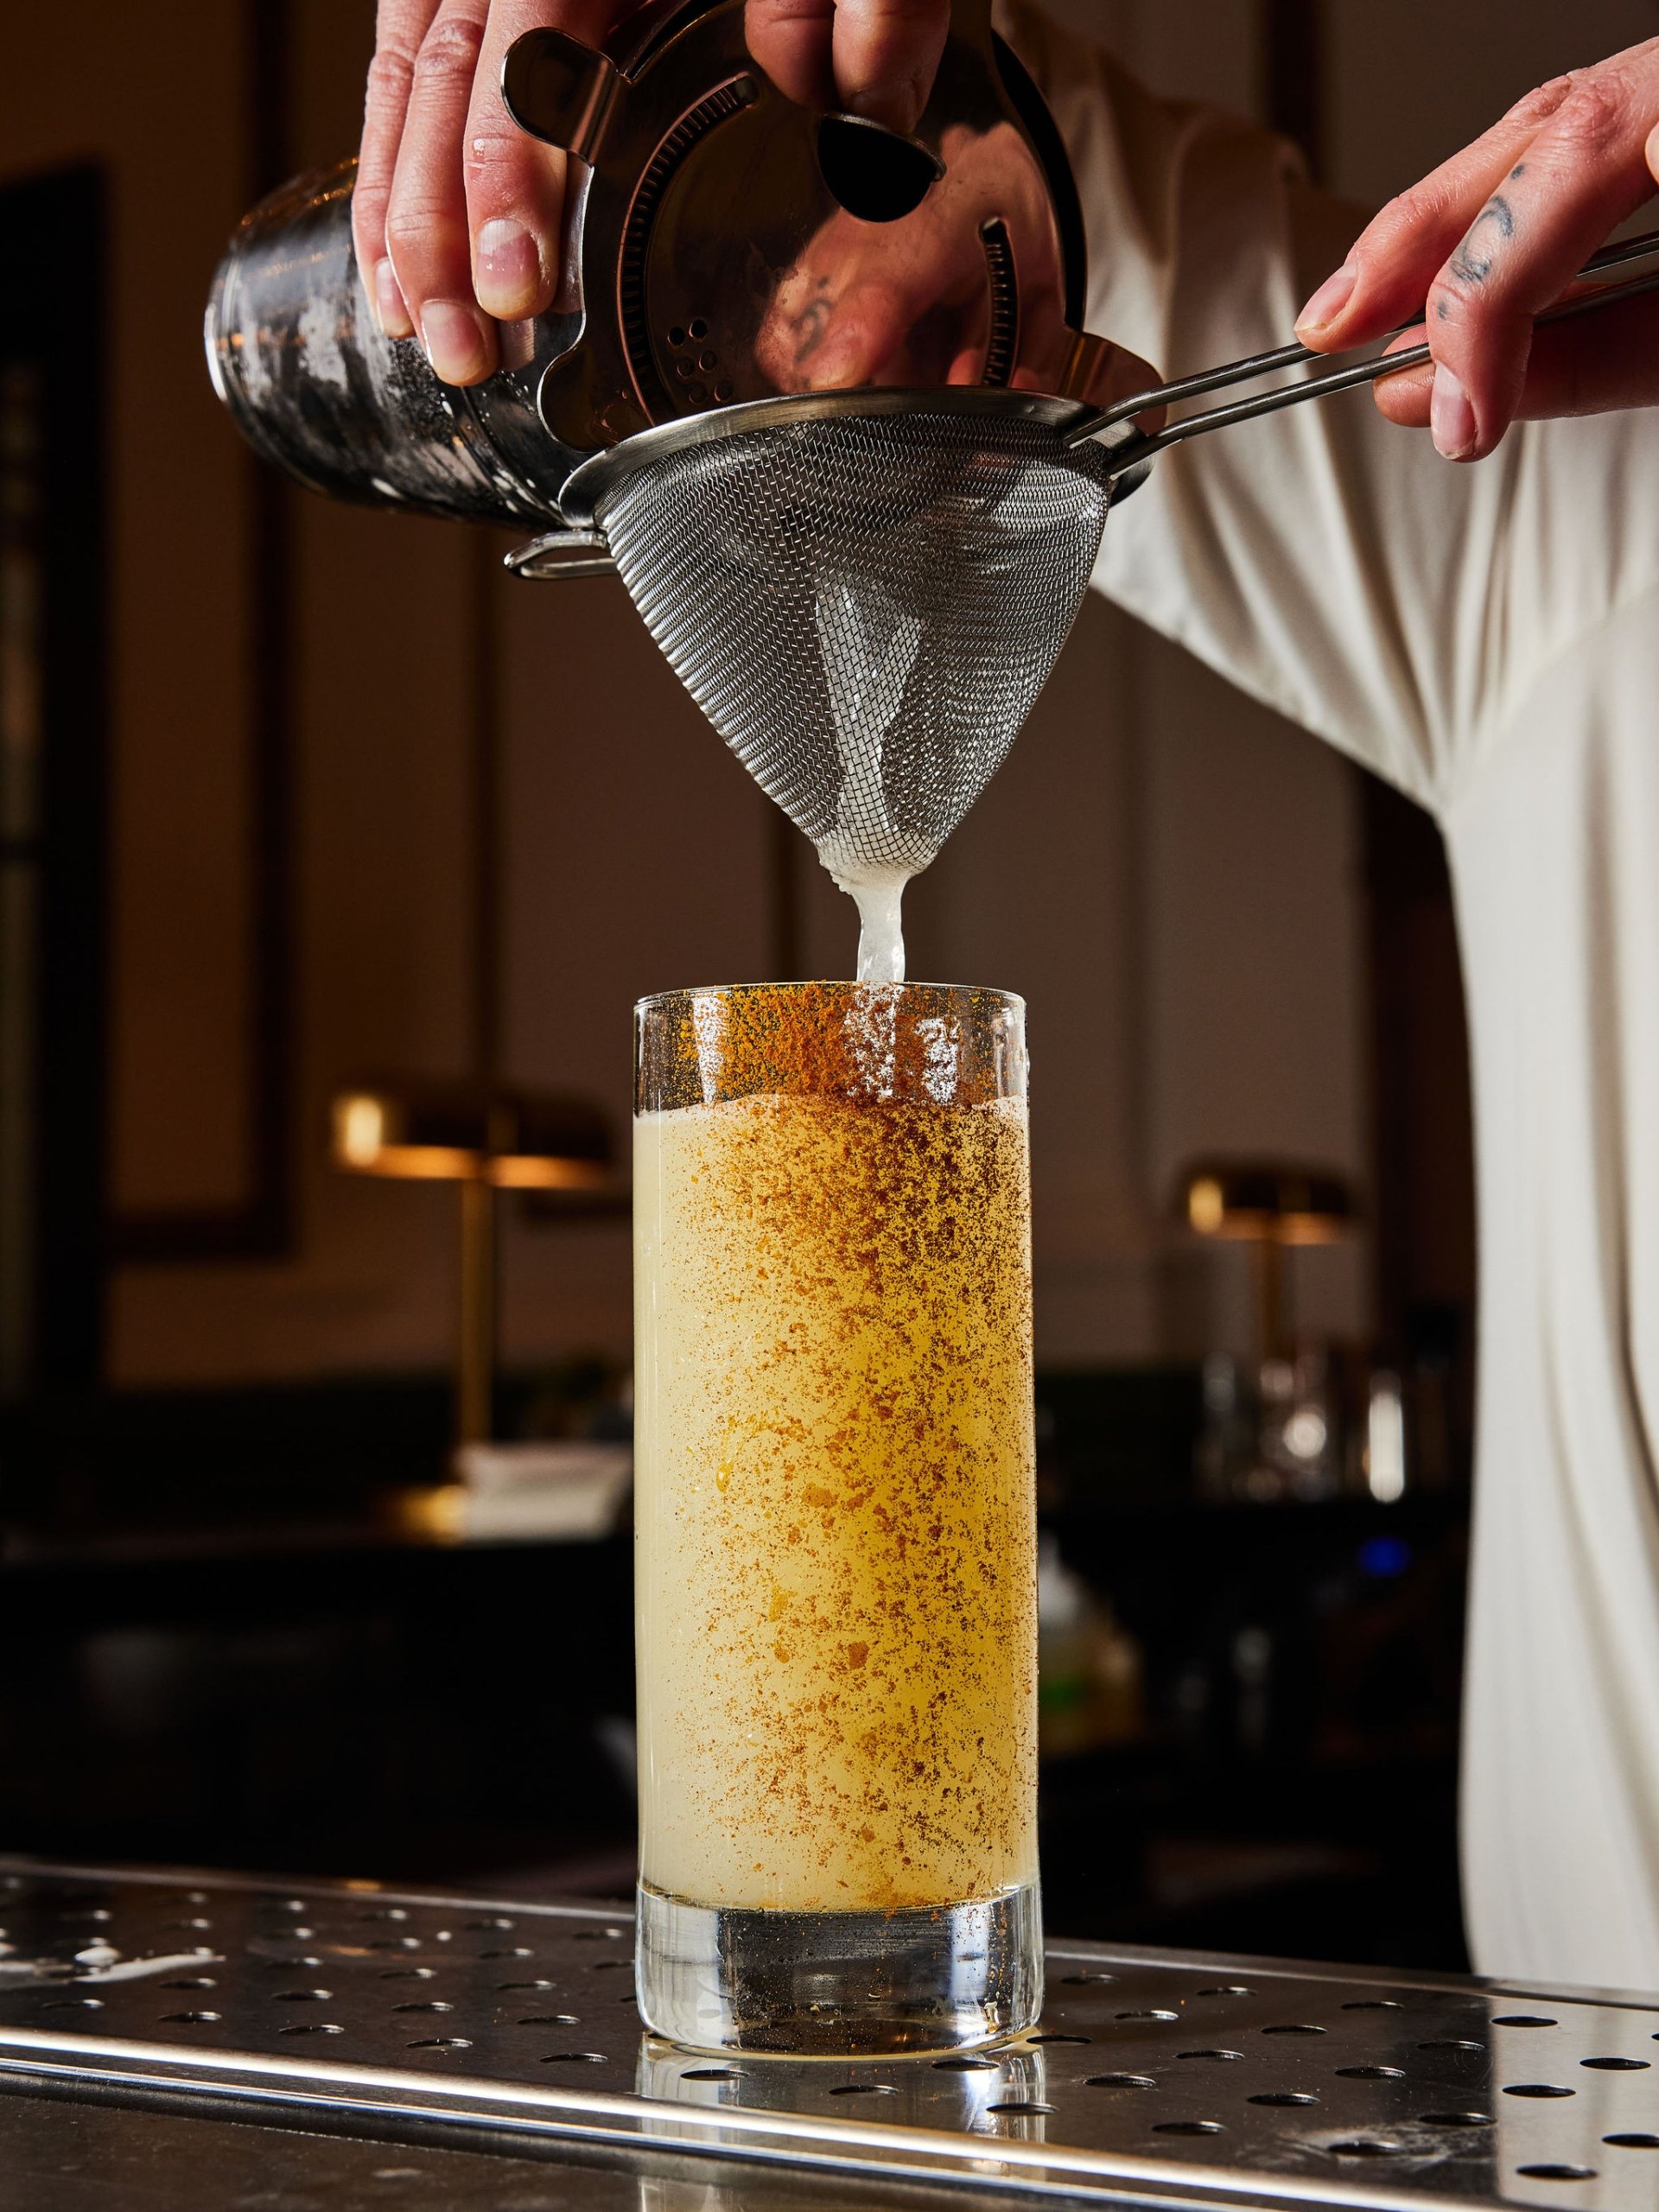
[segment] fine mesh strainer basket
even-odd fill
[[[1335,393],[1427,361],[1423,343],[1332,367],[1295,343],[1133,394],[1102,411],[1007,387],[842,391],[730,405],[642,431],[577,468],[559,495],[567,529],[524,549],[509,563],[524,575],[616,567],[670,663],[741,760],[841,876],[915,873],[933,857],[1005,756],[1069,634],[1095,561],[1108,508],[1143,481],[1157,453],[1193,436]],[[1659,288],[1659,270],[1573,296],[1535,318],[1551,325]],[[1152,428],[1156,411],[1285,371],[1287,383]],[[1659,232],[1608,246],[1580,272],[1589,280],[1659,252]]]
[[[564,500],[568,515],[594,524],[658,644],[716,729],[839,874],[926,867],[997,768],[1038,696],[1073,622],[1094,564],[1112,491],[1105,456],[1092,444],[1068,449],[1062,430],[1082,410],[1013,394],[974,392],[958,397],[862,394],[814,403],[768,403],[645,434],[579,473]]]

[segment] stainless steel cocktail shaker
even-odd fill
[[[351,204],[354,162],[289,182],[245,217],[219,268],[207,311],[205,340],[214,387],[255,448],[301,481],[332,497],[546,531],[558,521],[556,490],[583,456],[550,435],[536,409],[540,370],[572,344],[582,327],[580,314],[552,315],[509,333],[521,360],[471,391],[442,385],[413,339],[390,340],[379,331],[359,278],[352,245]]]
[[[207,315],[207,348],[216,388],[257,449],[302,481],[333,496],[524,526],[540,532],[546,566],[603,565],[603,544],[564,525],[559,495],[577,466],[652,427],[717,416],[728,406],[848,388],[973,389],[1077,400],[1099,394],[1114,350],[1078,328],[1084,282],[1083,229],[1069,162],[1039,94],[990,24],[988,0],[958,0],[929,105],[912,140],[786,99],[749,60],[741,0],[660,0],[630,16],[604,54],[551,29],[528,33],[508,54],[502,86],[509,110],[523,128],[571,153],[563,293],[552,313],[503,332],[504,366],[484,385],[465,390],[441,384],[414,341],[381,335],[356,273],[349,226],[353,165],[294,181],[245,218],[219,267]],[[843,295],[855,320],[872,262],[925,274],[906,322],[884,337],[880,360],[849,358],[836,319]]]

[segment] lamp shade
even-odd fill
[[[1337,1243],[1351,1230],[1359,1213],[1352,1185],[1333,1172],[1274,1163],[1211,1160],[1192,1163],[1178,1180],[1177,1211],[1189,1227],[1207,1236],[1294,1244]]]
[[[486,1181],[502,1186],[550,1190],[592,1191],[605,1188],[612,1179],[614,1155],[609,1120],[599,1107],[582,1098],[474,1084],[397,1080],[365,1083],[339,1093],[332,1109],[332,1158],[346,1172],[391,1178]]]

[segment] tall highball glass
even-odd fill
[[[1040,2005],[1040,1925],[1036,1853],[1036,1604],[1027,1070],[1022,1001],[993,990],[926,984],[800,984],[696,989],[647,999],[638,1007],[635,1160],[637,1627],[641,1827],[638,1990],[647,2025],[689,2047],[839,2056],[961,2049],[1029,2027]]]

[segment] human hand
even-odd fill
[[[1065,321],[1059,253],[1046,181],[1020,134],[1006,121],[982,131],[955,124],[944,132],[938,149],[944,174],[908,217],[874,225],[838,211],[819,226],[779,284],[755,337],[755,363],[779,392],[833,391],[863,386],[930,388],[978,385],[985,371],[992,302],[982,226],[992,221],[1004,230],[1019,280],[1018,345],[1007,379],[1013,388],[1070,397],[1098,409],[1157,384],[1155,372],[1126,350],[1096,340],[1080,342]]]
[[[945,173],[909,217],[892,224],[869,224],[839,211],[821,226],[781,283],[756,337],[756,361],[780,392],[836,390],[867,385],[926,386],[979,381],[988,327],[987,265],[980,225],[993,215],[1007,224],[1016,265],[1027,275],[1020,299],[1022,353],[1052,353],[1065,332],[1058,265],[1046,241],[1052,219],[1039,173],[1008,124],[979,135],[959,124],[947,130],[938,149]]]
[[[595,46],[631,11],[635,0],[380,0],[353,210],[355,248],[365,291],[384,330],[391,337],[418,335],[436,374],[448,384],[474,385],[493,372],[500,359],[497,325],[546,312],[560,283],[566,156],[520,131],[505,111],[499,86],[505,51],[526,30],[553,26]],[[789,98],[863,114],[905,133],[913,130],[927,97],[949,24],[949,0],[747,0],[746,32],[752,56]]]
[[[1644,297],[1535,334],[1534,317],[1569,292],[1577,271],[1659,183],[1659,38],[1530,92],[1490,131],[1383,209],[1359,237],[1343,267],[1310,299],[1296,325],[1302,342],[1319,351],[1338,351],[1374,340],[1408,318],[1425,315],[1425,324],[1398,339],[1397,348],[1427,340],[1433,364],[1378,382],[1376,403],[1392,421],[1431,430],[1437,449],[1452,460],[1475,461],[1492,452],[1511,420],[1659,404],[1659,301]]]

